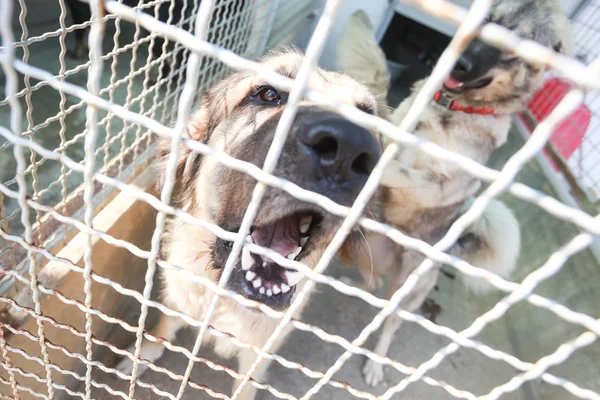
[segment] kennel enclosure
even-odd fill
[[[198,332],[188,331],[191,342],[164,344],[179,360],[150,363],[151,374],[127,377],[113,369],[117,357],[133,356],[123,349],[140,337],[157,341],[146,332],[160,312],[175,315],[208,335],[228,335],[210,328],[210,321],[197,321],[159,304],[155,295],[158,284],[152,281],[160,268],[175,268],[160,258],[155,223],[168,215],[183,215],[169,203],[170,186],[155,188],[156,174],[152,167],[156,136],[178,137],[196,96],[230,71],[240,69],[258,71],[275,86],[296,92],[359,123],[373,128],[403,145],[419,145],[405,130],[411,131],[421,111],[483,19],[492,1],[476,0],[470,12],[444,0],[373,3],[369,11],[383,35],[392,14],[406,6],[461,28],[436,66],[418,102],[399,128],[349,107],[329,102],[326,95],[306,89],[305,77],[295,82],[259,67],[253,60],[281,44],[295,44],[306,50],[305,69],[315,65],[322,52],[330,64],[337,28],[357,2],[304,0],[141,1],[131,7],[120,1],[90,0],[93,21],[72,25],[68,5],[62,0],[50,5],[40,0],[2,0],[0,11],[2,94],[0,101],[1,247],[0,253],[2,318],[0,392],[4,398],[210,398],[229,398],[228,385],[220,381],[239,377],[231,366],[206,354],[190,351]],[[258,169],[220,153],[210,153],[221,162],[250,174],[259,182],[278,187],[346,218],[344,228],[329,247],[316,272],[296,266],[324,291],[313,299],[305,320],[291,319],[291,314],[260,309],[299,332],[281,354],[254,348],[258,356],[275,360],[265,382],[247,382],[259,387],[262,398],[390,398],[404,394],[418,398],[600,398],[597,337],[600,333],[598,280],[600,271],[590,249],[600,234],[596,196],[597,104],[600,70],[594,20],[600,16],[598,0],[591,0],[570,11],[574,27],[575,58],[557,57],[552,51],[519,39],[501,27],[489,23],[478,33],[482,39],[508,49],[530,62],[543,61],[552,67],[553,75],[572,83],[563,97],[530,126],[516,120],[509,147],[488,166],[474,165],[465,158],[434,147],[427,150],[438,157],[460,163],[488,184],[476,204],[439,245],[419,247],[433,260],[445,262],[454,273],[481,274],[477,266],[465,265],[443,253],[469,221],[478,217],[489,198],[499,196],[518,212],[527,240],[515,281],[486,276],[500,291],[474,303],[457,281],[442,280],[434,299],[443,306],[437,323],[395,307],[431,262],[425,262],[390,301],[340,282],[341,269],[325,270],[350,227],[359,222],[363,228],[385,233],[402,246],[416,246],[399,232],[361,216],[364,203],[375,191],[381,170],[377,168],[353,208],[342,207],[312,193],[303,193],[270,174],[270,165]],[[400,347],[388,357],[377,357],[364,342],[392,311],[412,323],[396,337],[420,351]],[[360,355],[384,364],[395,373],[385,387],[369,388],[358,374]],[[556,138],[552,130],[584,104],[590,112],[590,124],[586,131]],[[549,160],[547,143],[560,144],[568,140],[579,140],[561,167]],[[73,59],[74,31],[89,28],[89,56]],[[244,235],[215,230],[241,247]],[[199,279],[220,296],[232,296],[227,290]],[[202,154],[212,151],[189,140],[184,143]],[[382,167],[396,149],[396,143],[384,151]],[[194,364],[203,365],[203,374],[193,373]],[[258,302],[246,301],[245,306],[259,308]],[[282,146],[286,132],[272,146]],[[162,54],[155,57],[154,46],[162,47]],[[239,347],[251,346],[231,338]]]

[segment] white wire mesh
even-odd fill
[[[60,0],[60,29],[28,37],[25,2],[21,0],[19,20],[22,34],[19,42],[13,38],[11,0],[2,1],[2,45],[0,56],[6,78],[6,98],[0,105],[10,109],[10,127],[0,126],[0,135],[5,138],[0,151],[13,147],[16,166],[0,184],[3,251],[2,271],[6,282],[18,282],[31,288],[34,308],[24,307],[8,296],[0,296],[0,302],[28,313],[37,323],[37,335],[3,323],[6,332],[39,343],[41,358],[13,346],[1,334],[2,365],[9,379],[0,379],[14,399],[25,394],[52,400],[58,391],[86,399],[92,397],[92,387],[125,399],[134,398],[136,385],[163,397],[179,400],[187,390],[199,390],[214,398],[230,398],[208,386],[189,381],[193,365],[198,362],[243,381],[234,398],[247,383],[281,398],[296,399],[292,394],[251,378],[252,369],[265,357],[288,369],[297,370],[315,381],[301,398],[312,398],[326,384],[346,391],[345,396],[387,399],[417,381],[440,388],[452,397],[474,399],[478,396],[428,375],[451,353],[470,347],[491,359],[503,361],[520,372],[511,379],[490,389],[482,398],[497,398],[537,379],[561,387],[577,398],[600,399],[600,394],[547,370],[566,361],[578,349],[591,345],[600,334],[598,317],[574,310],[534,292],[542,282],[555,276],[569,258],[587,248],[600,231],[598,218],[563,204],[541,192],[514,181],[517,174],[543,148],[558,125],[584,100],[582,89],[571,90],[538,127],[527,142],[499,172],[410,135],[427,103],[479,26],[493,1],[477,0],[469,13],[442,0],[415,1],[425,10],[463,24],[399,127],[350,107],[333,102],[324,94],[305,87],[308,75],[315,66],[334,20],[338,0],[327,1],[295,81],[248,60],[298,29],[290,23],[286,33],[280,27],[271,35],[255,28],[266,20],[268,30],[287,2],[258,2],[251,6],[240,0],[185,2],[179,19],[173,20],[175,1],[170,1],[166,24],[156,19],[163,1],[139,2],[131,8],[119,2],[91,1],[92,22],[65,27],[66,4]],[[351,209],[272,175],[299,103],[303,96],[361,125],[378,130],[392,140]],[[434,246],[409,237],[394,228],[361,216],[364,208],[376,190],[386,164],[394,157],[400,143],[418,147],[427,153],[455,163],[479,179],[491,183],[468,212],[456,221],[442,240]],[[262,169],[182,136],[195,95],[231,69],[252,71],[264,76],[266,81],[291,93]],[[547,261],[519,283],[510,282],[445,253],[470,223],[481,215],[488,201],[506,191],[585,231],[550,256]],[[194,151],[211,156],[227,166],[250,175],[258,181],[239,232],[228,232],[170,206],[180,141]],[[272,250],[244,242],[267,186],[275,186],[302,200],[313,203],[346,219],[314,269],[285,258]],[[388,301],[322,274],[355,224],[385,235],[404,247],[417,250],[429,257]],[[447,263],[464,274],[481,277],[508,295],[461,332],[439,325],[415,314],[397,310],[397,306],[435,262]],[[472,339],[493,321],[505,316],[510,308],[522,299],[586,330],[532,363]],[[242,246],[254,253],[268,256],[281,265],[298,269],[310,280],[288,311],[280,312],[224,288]],[[158,258],[166,216],[175,216],[191,224],[199,225],[234,244],[218,285]],[[353,341],[291,317],[319,282],[380,309],[376,316]],[[96,183],[107,189],[116,189],[158,210],[150,251],[93,228]],[[368,338],[392,312],[452,341],[415,368],[376,354],[362,347]],[[489,23],[478,33],[483,40],[511,51],[529,61],[542,61],[579,86],[597,90],[600,86],[598,60],[588,66],[519,38],[503,28]],[[156,267],[177,271],[215,293],[206,317],[202,322],[150,299]],[[262,349],[211,327],[211,315],[222,295],[274,318],[280,324]],[[271,352],[272,346],[284,327],[290,325],[346,350],[324,373]],[[134,291],[93,271],[91,252],[95,237],[124,250],[148,261],[143,292]],[[171,138],[171,153],[160,200],[129,185],[124,168],[150,146],[153,134]],[[352,355],[363,355],[408,375],[380,396],[332,378]],[[198,355],[204,336],[226,337],[239,347],[252,350],[259,358],[245,376]],[[200,330],[191,351],[147,334],[145,327],[149,308],[181,319]],[[116,293],[136,299],[142,307],[136,327],[93,308],[92,282],[111,287]],[[88,235],[83,268],[52,253],[50,245],[59,235],[42,231],[44,217]],[[39,262],[56,260],[83,277],[84,301],[73,299],[37,281]],[[163,343],[170,350],[184,354],[189,362],[182,375],[139,358],[142,339]],[[90,61],[69,70],[65,61],[67,33],[90,26]],[[42,295],[53,297],[85,314],[84,330],[59,322],[42,314]],[[29,64],[30,46],[53,38],[60,40],[59,69],[55,74]],[[131,354],[93,335],[94,318],[136,334],[135,351]],[[49,87],[60,93],[57,114],[35,124],[32,96]],[[72,352],[46,339],[43,329],[49,325],[85,340],[85,355]],[[132,359],[135,368],[129,377],[94,358],[93,345]],[[140,362],[180,383],[177,392],[169,393],[136,375]],[[48,348],[63,353],[87,366],[85,376],[53,363]],[[86,128],[67,139],[66,117],[86,105]],[[129,382],[129,391],[121,391],[92,379],[93,367]],[[50,161],[60,170],[47,188],[39,190],[38,172]],[[83,190],[84,217],[68,216],[67,199]],[[10,360],[17,355],[41,365],[44,376],[15,367]],[[58,143],[54,149],[43,141],[40,134],[59,121]],[[102,43],[109,21],[116,23],[112,49],[102,56]],[[84,384],[82,393],[54,381],[58,374],[67,375]],[[124,21],[136,23],[131,44],[122,45],[120,41]],[[132,51],[123,79],[119,79],[119,55]],[[45,385],[47,393],[38,393],[25,384],[27,377]],[[168,127],[168,110],[178,105],[177,120],[173,128]],[[184,60],[180,68],[165,73],[164,65],[172,65],[180,55]],[[87,69],[87,88],[72,78]],[[158,58],[152,51],[158,37],[165,38]],[[108,71],[106,60],[111,60],[109,83],[103,88],[103,70]],[[126,91],[124,105],[115,103],[118,88]],[[96,142],[102,126],[106,131],[105,145],[98,146]],[[295,9],[310,12],[311,1],[298,3]],[[83,137],[85,141],[85,156],[74,150]],[[16,268],[20,255],[26,255],[25,270]],[[61,195],[43,201],[55,186]],[[25,89],[18,90],[18,74],[23,74]],[[67,108],[67,95],[81,100]],[[22,62],[15,58],[16,49],[23,49]],[[37,216],[34,226],[29,215],[32,208]],[[147,55],[141,69],[136,59]],[[140,39],[142,27],[151,33]],[[151,83],[153,67],[157,72],[155,83]],[[21,128],[23,115],[28,123],[26,129]],[[30,163],[26,163],[25,150],[29,151]],[[195,24],[194,34],[190,33],[192,20]],[[23,114],[21,100],[27,107]]]
[[[589,90],[586,94],[585,100],[577,112],[554,133],[551,143],[557,153],[561,158],[571,175],[567,181],[571,185],[576,185],[582,189],[584,197],[583,201],[589,201],[594,206],[598,206],[600,197],[600,150],[600,98],[597,90]],[[600,2],[596,0],[589,0],[581,3],[572,16],[574,42],[573,51],[575,57],[586,62],[591,62],[599,56],[597,44],[600,39],[600,31],[597,26],[600,15]],[[528,113],[529,119],[538,120],[543,119],[549,110],[555,106],[556,100],[564,96],[565,88],[565,82],[557,81],[551,76],[539,96],[530,101]],[[548,156],[556,171],[562,171],[556,165],[556,160]]]

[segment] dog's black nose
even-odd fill
[[[500,59],[501,54],[500,50],[477,39],[476,39],[470,43],[470,44],[457,61],[451,75],[455,78],[464,82],[477,79],[485,75],[489,70],[497,65]]]
[[[330,114],[322,119],[315,120],[305,126],[299,133],[298,138],[309,154],[327,177],[336,181],[350,181],[358,178],[361,182],[367,178],[377,162],[379,155],[379,147],[373,135],[367,130],[339,116]]]
[[[456,72],[463,73],[467,73],[471,72],[473,68],[473,64],[471,60],[467,55],[464,54],[460,56],[460,57],[457,61],[456,66],[455,64],[454,71]]]

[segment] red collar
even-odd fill
[[[495,110],[491,108],[486,108],[466,107],[459,104],[440,91],[438,91],[434,96],[433,100],[438,104],[450,110],[455,111],[459,111],[471,114],[478,114],[485,115],[494,114]]]

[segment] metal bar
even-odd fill
[[[5,47],[2,53],[2,67],[6,77],[6,85],[5,90],[11,109],[11,130],[14,135],[20,135],[22,131],[21,119],[22,115],[22,108],[15,96],[18,86],[17,74],[12,65],[14,58],[14,36],[12,30],[12,0],[3,0],[0,4],[0,34],[2,38],[2,42]],[[32,243],[32,228],[29,219],[29,208],[26,203],[27,193],[27,188],[24,174],[26,162],[22,145],[13,144],[14,155],[17,165],[16,176],[18,184],[18,202],[21,209],[21,222],[24,228],[24,241]],[[41,315],[41,306],[37,284],[36,258],[32,251],[28,251],[29,267],[29,272],[31,283],[32,298],[35,304],[35,315]],[[44,327],[42,322],[36,318],[40,348],[45,363],[49,364],[50,360],[44,340]],[[50,400],[54,398],[54,390],[51,371],[47,365],[45,366],[48,396]]]
[[[85,138],[84,196],[85,211],[84,218],[85,224],[91,228],[95,209],[93,200],[94,190],[95,155],[96,143],[98,135],[98,108],[92,104],[88,104],[86,111],[86,120],[87,134]],[[99,95],[103,66],[100,57],[102,53],[102,43],[104,35],[105,23],[100,19],[103,11],[102,0],[90,0],[92,26],[91,24],[88,41],[89,45],[90,67],[87,84],[88,91],[94,95]],[[92,235],[88,233],[84,257],[84,268],[83,275],[84,281],[85,305],[90,308],[92,304],[92,261],[93,239]],[[92,326],[92,314],[85,312],[86,346],[86,358],[89,362],[93,359]],[[91,381],[92,366],[88,363],[86,372],[85,391],[86,398],[91,398],[91,392],[92,388]]]

